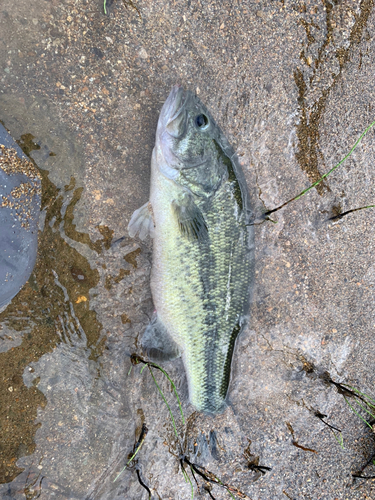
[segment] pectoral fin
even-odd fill
[[[197,240],[202,242],[208,240],[208,231],[206,223],[202,213],[199,208],[195,203],[191,195],[185,194],[180,199],[172,201],[172,208],[175,216],[178,222],[181,234],[191,240]]]
[[[169,335],[165,327],[158,318],[156,313],[151,320],[144,333],[141,342],[142,348],[150,359],[157,361],[165,361],[174,359],[180,356],[181,354],[179,347]]]
[[[134,212],[132,216],[128,225],[128,232],[130,237],[134,238],[138,232],[139,234],[139,239],[144,240],[149,234],[152,238],[154,235],[154,223],[151,204],[148,202]]]

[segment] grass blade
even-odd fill
[[[329,175],[335,170],[351,155],[358,145],[359,143],[362,139],[367,133],[375,124],[374,120],[365,130],[360,136],[357,140],[356,142],[347,155],[338,163],[331,169],[321,177],[321,178],[299,194],[294,200],[298,200],[299,199],[310,190],[320,183],[321,182]]]
[[[168,409],[170,416],[172,420],[173,425],[175,434],[178,440],[179,440],[178,434],[174,418],[170,407],[165,397],[156,380],[152,371],[150,364],[146,365],[148,366],[150,372],[155,384],[165,403]]]
[[[341,431],[339,434],[339,437],[337,437],[336,433],[332,431],[333,434],[335,438],[341,447],[343,449],[344,449],[343,438]]]
[[[308,192],[319,184],[335,170],[351,155],[358,145],[362,139],[367,133],[375,124],[374,120],[364,131],[357,140],[354,145],[346,156],[332,168],[327,172],[319,179],[311,185],[296,196],[281,205],[280,206],[266,212],[264,215],[267,216],[273,213],[282,208],[291,202],[299,199],[305,195]]]
[[[171,384],[174,393],[176,397],[178,403],[182,421],[182,424],[185,425],[185,421],[183,413],[182,408],[181,402],[177,392],[177,389],[173,381],[168,374],[163,368],[156,364],[152,362],[148,362],[144,360],[138,356],[134,356],[133,361],[134,364],[143,363],[144,365],[141,370],[140,373],[142,374],[143,370],[147,367],[146,366],[150,367],[150,366],[155,368],[161,371],[166,377]]]
[[[133,454],[124,467],[116,477],[113,482],[116,482],[117,479],[133,460],[142,446],[144,442],[147,435],[148,430],[144,423],[142,429],[142,433],[139,441],[135,447],[135,450]]]
[[[191,499],[193,500],[194,498],[194,490],[192,482],[183,465],[182,459],[180,462],[182,471],[185,479],[186,484],[187,483],[189,482],[191,487]]]
[[[369,396],[365,393],[363,393],[357,389],[347,384],[341,384],[343,385],[350,388],[353,392],[357,393],[372,402],[375,403],[375,400]],[[375,409],[375,405],[371,404],[372,403],[367,403],[368,405],[374,407]]]
[[[158,365],[157,365],[154,363],[151,364],[154,366],[162,372],[166,377],[171,384],[173,390],[175,395],[178,402],[179,407],[182,421],[182,424],[185,425],[185,421],[179,396],[178,395],[176,387],[174,383],[168,374],[163,368]]]
[[[344,398],[345,400],[348,405],[357,416],[368,426],[369,426],[372,431],[372,426],[361,416],[349,402],[344,396]],[[369,411],[365,410],[368,413],[373,416]],[[357,400],[357,404],[363,408],[358,402]]]

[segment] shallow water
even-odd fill
[[[93,471],[109,460],[114,440],[121,442],[132,424],[131,412],[121,395],[125,388],[120,386],[121,379],[125,379],[124,361],[130,352],[126,338],[118,345],[105,344],[105,332],[92,306],[99,294],[97,286],[104,268],[112,271],[119,267],[119,275],[106,273],[103,286],[109,290],[125,278],[136,282],[144,279],[145,270],[137,273],[138,248],[134,243],[126,240],[111,246],[112,232],[105,226],[98,227],[103,237],[93,242],[84,230],[88,222],[86,212],[79,207],[85,173],[81,148],[73,136],[53,119],[53,108],[42,101],[18,106],[13,97],[3,96],[1,102],[4,122],[17,137],[17,125],[28,132],[29,143],[25,146],[25,137],[21,134],[20,143],[35,161],[43,176],[42,223],[40,227],[38,259],[33,274],[23,289],[1,315],[2,339],[1,371],[6,382],[2,396],[2,417],[7,437],[7,447],[2,450],[4,461],[14,456],[21,460],[10,460],[3,477],[6,482],[17,478],[11,494],[15,495],[15,487],[22,498],[25,489],[37,488],[43,477],[43,496],[60,495],[64,498],[81,498]],[[104,350],[111,351],[110,364],[119,364],[113,380],[108,379]],[[78,464],[83,464],[76,485],[70,487],[67,479],[77,473]],[[7,109],[12,109],[12,117],[7,121]]]
[[[137,477],[137,467],[154,498],[190,499],[190,488],[179,468],[179,450],[169,413],[148,371],[131,365],[130,354],[140,351],[138,339],[153,312],[149,283],[152,246],[129,238],[125,229],[131,213],[148,199],[149,166],[158,114],[172,84],[179,82],[199,93],[239,155],[256,212],[273,208],[301,191],[346,154],[364,128],[373,120],[374,12],[373,1],[336,3],[238,2],[138,2],[142,18],[132,9],[115,2],[106,18],[99,3],[69,0],[65,3],[16,0],[11,7],[0,6],[0,119],[40,168],[44,181],[37,264],[28,283],[0,316],[0,497],[14,499],[132,499],[149,498]],[[228,409],[216,418],[196,414],[187,401],[186,382],[180,360],[164,365],[179,390],[187,426],[181,424],[178,407],[169,383],[156,369],[155,376],[168,401],[190,457],[254,499],[283,498],[372,498],[372,482],[351,477],[375,454],[374,434],[350,409],[335,387],[325,381],[324,371],[336,382],[347,382],[373,397],[374,327],[373,210],[363,210],[335,222],[327,221],[332,212],[365,205],[374,200],[374,137],[370,132],[350,159],[325,181],[325,186],[272,215],[277,224],[268,221],[256,226],[256,279],[249,327],[237,342]],[[149,430],[137,457],[138,463],[115,480],[138,439],[144,422]],[[327,415],[324,420],[342,431],[344,450],[315,412]],[[213,491],[216,500],[230,497],[216,485]],[[263,474],[248,465],[260,464],[271,468]],[[362,475],[374,475],[372,465]]]

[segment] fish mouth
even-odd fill
[[[160,116],[166,124],[173,120],[181,111],[186,101],[187,96],[187,92],[184,91],[183,87],[179,85],[175,85],[172,89],[163,106]]]
[[[158,125],[160,136],[166,131],[171,136],[175,138],[180,138],[186,133],[187,117],[186,105],[189,99],[189,91],[185,92],[181,86],[177,85],[172,88],[172,89],[166,101],[165,102],[161,111]]]
[[[171,117],[169,118],[168,123],[171,122],[177,118],[183,110],[186,104],[188,97],[188,92],[185,92],[181,86],[174,86],[167,100],[170,107],[170,113]]]

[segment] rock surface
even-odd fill
[[[138,339],[153,312],[149,286],[151,243],[131,240],[125,232],[131,213],[148,199],[151,154],[159,111],[173,84],[180,83],[200,95],[239,156],[257,214],[278,207],[314,182],[347,154],[363,130],[374,120],[375,12],[374,0],[308,1],[124,0],[107,5],[107,16],[100,1],[77,0],[28,2],[19,0],[0,7],[0,119],[43,171],[43,222],[36,264],[30,281],[0,316],[1,429],[0,466],[1,498],[79,499],[150,498],[138,480],[138,473],[155,498],[188,500],[192,492],[179,467],[180,451],[168,410],[147,369],[140,373],[140,365],[131,367],[130,355],[139,351]],[[196,414],[187,402],[186,382],[180,360],[164,365],[179,391],[187,424],[183,426],[170,384],[158,370],[152,370],[171,408],[186,456],[254,499],[373,499],[375,482],[352,475],[374,476],[375,437],[372,430],[359,416],[372,421],[340,383],[348,385],[375,399],[374,386],[374,209],[365,209],[332,220],[332,216],[375,203],[374,133],[371,129],[348,160],[307,195],[270,215],[271,219],[255,225],[256,275],[249,327],[238,341],[227,410],[214,418]],[[139,437],[144,422],[149,430],[137,457],[137,465],[118,476]],[[217,500],[231,497],[216,484],[211,493]],[[201,493],[209,497],[199,478]],[[192,478],[195,498],[200,496]]]

